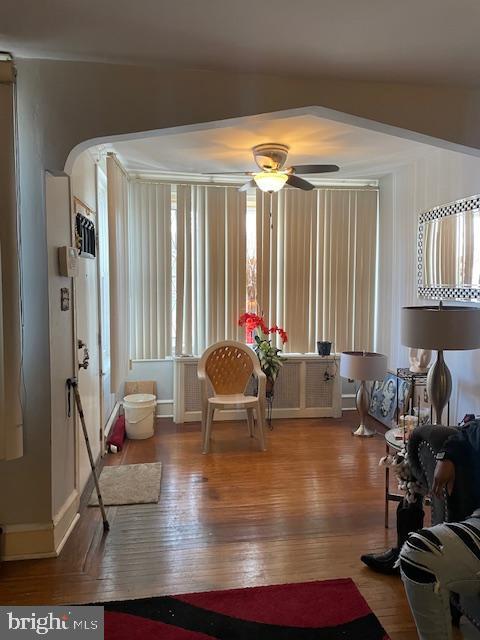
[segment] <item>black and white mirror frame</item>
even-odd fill
[[[438,206],[424,212],[419,215],[417,242],[417,272],[418,294],[419,298],[425,298],[437,300],[448,299],[462,301],[480,302],[480,287],[466,286],[456,287],[441,285],[425,286],[424,279],[424,253],[425,223],[445,217],[455,215],[462,212],[480,209],[480,195],[475,195],[446,204]]]

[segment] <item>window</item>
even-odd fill
[[[287,188],[272,196],[259,191],[239,192],[236,187],[213,185],[163,185],[133,182],[131,202],[130,267],[131,303],[134,307],[131,338],[132,357],[157,359],[173,354],[200,354],[211,343],[226,339],[245,340],[244,330],[238,326],[238,318],[244,311],[263,313],[268,325],[279,324],[289,333],[288,352],[314,352],[317,340],[331,340],[337,350],[373,348],[377,227],[377,191],[372,189],[318,189],[308,192]]]

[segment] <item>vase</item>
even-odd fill
[[[332,344],[330,341],[317,341],[317,350],[319,355],[322,356],[328,356],[331,354],[331,350]]]

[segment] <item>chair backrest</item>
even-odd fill
[[[239,342],[231,341],[215,343],[205,351],[199,363],[199,371],[205,371],[216,395],[244,394],[252,373],[261,370],[256,354],[248,347]]]

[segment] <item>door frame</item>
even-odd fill
[[[95,198],[95,210],[93,210],[79,198],[73,194],[71,186],[71,180],[69,180],[70,184],[70,209],[71,231],[71,246],[76,248],[76,217],[77,211],[88,216],[93,216],[95,223],[96,229],[98,229],[97,218],[97,198]],[[78,287],[76,283],[76,278],[72,278],[72,284],[73,314],[73,346],[74,367],[75,377],[79,380],[80,366],[80,351],[78,348]],[[77,490],[79,490],[80,484],[80,456],[81,446],[80,441],[83,436],[80,419],[72,393],[71,401],[72,407],[72,413],[75,423],[75,446],[76,450],[75,457],[75,485]],[[99,432],[100,442],[100,455],[104,456],[103,439],[103,435],[101,431]],[[98,255],[95,257],[96,273],[96,279],[98,283]],[[98,254],[98,241],[96,237],[96,253]],[[98,322],[100,322],[100,317],[98,314]],[[79,257],[78,260],[83,259]]]
[[[115,409],[116,404],[114,400],[110,399],[108,403],[105,397],[103,379],[103,351],[104,337],[102,333],[103,324],[102,319],[102,311],[103,307],[102,300],[101,271],[100,262],[102,258],[102,250],[99,236],[100,230],[100,219],[99,194],[100,184],[105,187],[105,194],[108,194],[107,185],[107,176],[99,160],[95,165],[95,186],[96,208],[96,229],[97,261],[97,268],[96,272],[97,276],[98,322],[99,333],[98,338],[99,360],[99,386],[100,408],[100,422],[101,446],[102,456],[105,452],[106,438],[105,430]],[[108,195],[107,197],[107,220],[108,218]],[[106,408],[107,403],[110,408],[107,412]]]

